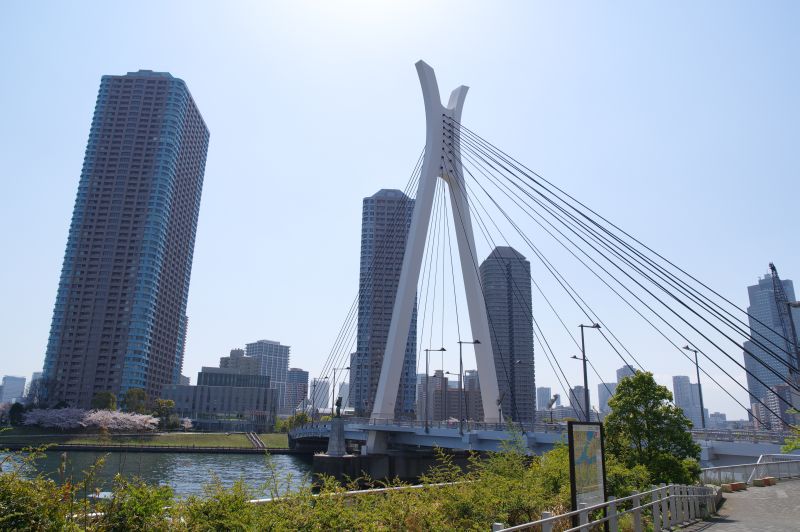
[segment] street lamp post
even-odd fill
[[[466,403],[464,396],[463,385],[462,386],[463,378],[463,344],[468,344],[477,345],[481,343],[477,338],[472,341],[458,341],[459,347],[459,433],[463,436],[463,425],[464,419],[462,407],[462,403]]]
[[[588,382],[587,362],[585,349],[584,330],[585,328],[600,329],[600,325],[596,322],[591,325],[580,324],[579,326],[581,333],[581,344],[584,385],[584,399],[585,421],[590,423],[590,404]]]
[[[431,351],[436,352],[443,352],[447,350],[443,347],[437,349],[431,349],[427,348],[424,350],[426,354],[426,362],[425,385],[425,392],[424,415],[424,429],[427,434],[429,431],[429,403],[430,399],[429,380],[429,355]]]
[[[706,428],[705,417],[705,411],[703,401],[702,390],[700,378],[698,358],[698,350],[687,345],[683,347],[683,349],[694,353],[695,358],[696,372],[698,388],[698,393],[700,404],[700,411],[701,425],[703,430],[707,429]]]

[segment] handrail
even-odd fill
[[[701,480],[706,483],[720,484],[729,481],[741,481],[750,485],[757,476],[766,474],[779,478],[788,478],[800,476],[800,455],[761,455],[757,462],[704,468],[701,471]]]
[[[554,516],[545,511],[542,519],[505,528],[499,522],[493,525],[492,531],[510,532],[540,526],[543,532],[550,532],[555,522],[577,517],[580,523],[575,527],[569,528],[565,532],[589,530],[589,526],[608,522],[616,525],[618,517],[630,513],[634,513],[634,529],[638,531],[642,530],[641,513],[644,509],[652,508],[655,530],[662,530],[662,525],[666,527],[704,517],[710,513],[715,506],[714,498],[716,494],[713,488],[701,486],[671,485],[667,486],[663,485],[642,493],[637,493],[618,499],[611,497],[606,502],[590,506],[583,505],[577,510]],[[603,517],[589,521],[590,512],[607,509]],[[632,508],[617,512],[617,505],[632,501]],[[650,502],[642,504],[642,499],[649,496]]]
[[[313,498],[322,497],[342,497],[346,498],[354,496],[385,493],[410,489],[418,489],[442,487],[470,483],[474,481],[459,481],[457,482],[452,482],[428,484],[423,484],[396,486],[381,488],[375,488],[363,490],[353,490],[342,492],[319,494],[312,494]],[[287,499],[285,497],[278,497],[274,498],[253,499],[248,501],[248,503],[255,504],[264,504]]]

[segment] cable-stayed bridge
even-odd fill
[[[562,440],[560,427],[521,415],[531,400],[519,383],[533,374],[532,363],[525,367],[518,342],[530,333],[538,356],[543,355],[565,396],[574,388],[561,364],[575,352],[581,353],[586,383],[587,363],[600,382],[604,381],[584,346],[584,328],[595,329],[607,352],[627,367],[647,371],[648,353],[630,346],[624,328],[619,329],[612,315],[621,308],[637,320],[641,329],[679,362],[701,373],[706,384],[716,385],[749,414],[754,404],[777,424],[789,429],[785,409],[798,404],[800,351],[793,326],[765,322],[763,317],[751,315],[721,293],[460,122],[468,88],[458,87],[443,106],[433,69],[421,61],[416,65],[422,88],[426,117],[426,145],[404,190],[404,197],[414,202],[410,223],[401,204],[386,233],[407,233],[390,317],[386,317],[384,356],[372,358],[366,372],[367,399],[354,409],[365,418],[345,421],[345,438],[363,443],[367,454],[383,453],[390,449],[439,446],[457,449],[492,450],[509,437],[509,423],[534,453]],[[473,349],[479,382],[479,412],[468,419],[460,387],[458,418],[444,425],[430,422],[429,353],[443,353],[448,326],[461,352],[464,343]],[[514,310],[513,317],[501,322],[488,314],[492,289],[482,269],[480,249],[519,248],[534,260],[538,271],[523,279],[508,273],[504,303]],[[775,452],[777,433],[705,432],[694,434],[704,445],[707,460],[719,454],[753,456]],[[426,363],[422,420],[398,413],[398,392],[411,330],[415,331],[417,368],[425,351]],[[358,353],[359,298],[357,294],[319,377],[333,383],[350,368],[352,353]],[[377,279],[392,278],[381,258],[397,252],[397,248],[377,242],[361,242],[375,247],[370,264],[362,264],[362,291]],[[737,388],[749,394],[740,374],[768,389],[779,384],[790,391],[773,401],[750,395],[744,403],[733,392]],[[584,288],[591,280],[614,301],[611,317],[598,313],[603,305],[590,304]],[[312,425],[292,431],[295,441],[325,438],[325,425]],[[577,418],[590,418],[588,387],[584,386],[585,400],[574,398]],[[518,251],[502,259],[509,271],[528,262]],[[784,295],[778,314],[791,320],[793,305]],[[740,362],[743,353],[757,364],[757,371]],[[464,374],[461,356],[457,376],[461,387]],[[542,304],[534,309],[530,293],[534,291]],[[553,340],[557,334],[565,339],[568,351]],[[570,325],[580,323],[580,341]]]

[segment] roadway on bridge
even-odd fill
[[[692,531],[709,530],[709,532],[749,532],[753,531],[766,532],[777,532],[800,531],[800,480],[791,480],[779,481],[777,485],[766,487],[750,487],[745,491],[725,494],[725,501],[720,510],[718,516],[706,522],[700,523],[686,529]]]

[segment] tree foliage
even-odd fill
[[[175,402],[170,399],[159,399],[161,398],[155,400],[155,409],[153,414],[159,419],[159,424],[161,428],[169,428],[170,417],[173,413],[175,408]],[[177,416],[174,421],[175,426],[177,426],[179,422]]]
[[[286,433],[295,428],[311,422],[311,419],[306,412],[299,412],[285,419],[276,421],[274,430],[277,432]]]
[[[9,421],[11,425],[18,425],[22,423],[25,410],[25,407],[20,403],[16,402],[9,408],[8,415]]]
[[[92,399],[91,404],[92,409],[103,410],[117,410],[117,397],[111,392],[109,391],[97,392]]]
[[[785,444],[782,448],[782,452],[789,453],[794,451],[800,449],[800,426],[795,425],[791,427],[791,429],[795,436],[785,439]],[[800,412],[794,409],[790,409],[789,413],[795,414],[796,419],[800,419]]]
[[[132,388],[127,390],[124,396],[123,406],[125,411],[141,414],[147,413],[147,408],[148,398],[146,392],[140,388]]]
[[[342,497],[343,492],[372,481],[366,478],[357,479],[344,487],[329,477],[321,478],[317,495],[309,484],[298,490],[275,466],[265,482],[263,491],[257,491],[240,481],[228,488],[213,476],[201,495],[177,499],[168,487],[147,485],[140,480],[116,477],[111,498],[89,504],[84,494],[93,492],[96,487],[90,478],[72,479],[60,486],[43,475],[28,480],[15,467],[0,474],[0,529],[29,530],[171,530],[411,530],[488,530],[495,521],[515,525],[540,518],[544,510],[559,514],[569,511],[569,473],[567,448],[563,444],[541,456],[527,456],[519,439],[508,444],[503,451],[479,458],[473,457],[466,472],[457,466],[449,453],[438,452],[438,464],[424,477],[420,488]],[[624,465],[613,461],[609,463],[609,495],[622,496],[647,489],[649,480],[643,466],[628,471]],[[266,496],[273,500],[268,504],[251,504],[249,500]],[[384,483],[372,482],[375,487],[405,485],[397,480]],[[556,529],[568,528],[570,523],[556,523]]]
[[[610,413],[605,420],[606,450],[628,468],[633,468],[638,465],[644,466],[650,474],[653,483],[691,483],[698,477],[700,447],[693,440],[690,432],[691,422],[680,409],[671,404],[673,394],[665,387],[657,384],[650,372],[639,372],[620,382],[614,395],[609,400]]]
[[[75,408],[64,408],[62,409],[36,409],[24,414],[24,425],[65,430],[87,429],[114,432],[140,432],[156,430],[159,421],[151,415],[129,413],[107,410],[93,410],[89,411]]]

